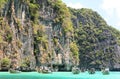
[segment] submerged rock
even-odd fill
[[[109,75],[109,68],[105,68],[101,70],[102,74],[105,75]]]
[[[80,73],[80,69],[77,67],[73,67],[72,69],[72,73],[75,74],[79,74]]]
[[[95,74],[95,69],[94,68],[90,68],[89,70],[88,68],[88,73],[91,74]]]
[[[9,72],[12,73],[20,73],[21,71],[13,69],[9,69]]]
[[[37,67],[36,70],[38,73],[46,73],[44,74],[52,73],[51,69],[47,67]]]

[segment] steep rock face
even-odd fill
[[[47,51],[48,51],[50,52],[46,52],[51,55],[50,61],[48,61],[49,64],[53,64],[58,65],[62,64],[65,65],[69,65],[73,63],[72,60],[72,58],[70,58],[71,53],[70,50],[69,46],[70,42],[71,34],[70,36],[72,29],[71,30],[72,26],[70,19],[70,15],[69,11],[66,6],[67,5],[63,4],[60,0],[41,0],[40,2],[39,0],[40,9],[39,14],[40,12],[40,24],[44,25],[44,29],[46,30],[48,46]],[[63,20],[67,19],[70,24],[68,25],[64,24],[65,21]],[[41,58],[44,52],[41,51],[41,49],[37,49],[41,52],[37,52],[41,55]],[[42,46],[40,45],[39,43],[38,46]],[[41,47],[37,47],[39,48]]]
[[[35,59],[33,53],[34,46],[33,45],[33,27],[31,26],[29,13],[29,9],[27,5],[23,3],[19,0],[10,0],[5,4],[5,8],[3,10],[3,20],[1,21],[5,21],[5,25],[8,25],[6,26],[3,25],[2,28],[3,26],[5,27],[9,27],[8,32],[7,32],[3,30],[7,28],[1,29],[2,30],[5,32],[2,32],[7,34],[7,37],[4,37],[8,39],[7,40],[3,39],[3,41],[7,44],[4,46],[0,45],[3,47],[1,48],[2,52],[6,55],[5,56],[11,59],[11,62],[15,63],[19,66],[21,66],[21,62],[22,63],[26,61],[25,59],[28,59],[30,61],[30,65],[31,67],[35,67]],[[15,59],[16,61],[14,62],[13,60]]]
[[[118,31],[107,25],[106,23],[97,12],[95,12],[89,9],[83,9],[85,8],[78,10],[73,9],[69,9],[71,10],[73,25],[74,23],[75,34],[74,39],[76,40],[79,47],[80,59],[81,60],[80,65],[82,67],[88,68],[91,67],[99,68],[102,67],[108,67],[112,69],[116,68],[120,68],[119,60],[120,60],[119,53],[120,55],[119,46],[119,31]],[[115,34],[114,29],[116,32]]]
[[[64,66],[65,69],[69,69],[70,65],[72,65],[74,60],[73,59],[72,53],[70,50],[69,44],[73,41],[70,40],[72,39],[71,37],[72,31],[73,33],[72,23],[70,19],[70,13],[66,5],[59,0],[9,0],[5,3],[5,7],[2,9],[0,23],[1,21],[1,25],[0,30],[2,31],[0,34],[0,49],[1,59],[5,58],[9,58],[11,61],[12,66],[14,64],[18,66],[29,67],[33,67],[43,65],[60,65]],[[4,22],[5,20],[5,24]]]

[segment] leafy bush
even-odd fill
[[[75,42],[71,42],[70,47],[71,53],[72,51],[72,56],[75,62],[74,63],[74,64],[78,64],[79,62],[79,51],[78,47]]]
[[[10,65],[10,59],[6,58],[3,58],[1,61],[1,67],[9,67]]]

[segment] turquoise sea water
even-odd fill
[[[91,75],[89,74],[88,73],[88,72],[78,74],[74,75],[70,72],[54,72],[51,74],[45,74],[34,72],[24,72],[20,73],[12,74],[8,72],[0,72],[0,79],[120,79],[120,72],[110,72],[110,74],[108,75],[104,75],[100,72],[96,72],[96,73]]]

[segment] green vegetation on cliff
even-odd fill
[[[0,9],[4,7],[4,4],[9,0],[0,0]]]
[[[84,62],[80,62],[80,66],[85,67],[93,67],[100,68],[102,66],[108,66],[112,68],[114,63],[118,62],[120,61],[116,61],[115,54],[116,50],[116,46],[119,46],[120,36],[119,37],[120,32],[117,30],[107,25],[106,23],[97,12],[95,12],[90,9],[86,9],[84,8],[76,10],[77,9],[72,9],[70,8],[72,16],[72,20],[74,25],[75,34],[74,32],[74,39],[77,43],[79,50],[80,56],[80,60]],[[107,64],[108,63],[110,64]]]
[[[70,14],[69,10],[64,3],[60,0],[48,0],[49,4],[49,6],[50,4],[53,9],[55,14],[56,12],[56,16],[53,21],[56,23],[57,23],[61,24],[62,28],[63,26],[64,32],[68,32],[73,30],[72,22],[71,22],[70,18]]]

